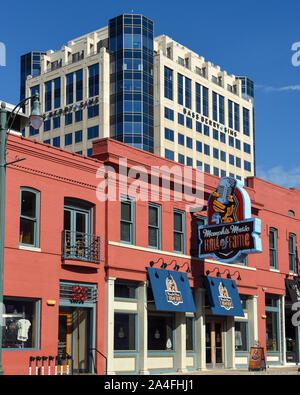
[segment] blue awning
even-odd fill
[[[186,273],[167,270],[147,267],[156,306],[156,310],[178,312],[196,312],[195,306],[188,278]]]
[[[244,314],[239,294],[237,288],[236,282],[233,280],[211,277],[204,277],[206,290],[207,290],[212,312],[215,315],[236,316],[240,317],[244,317]]]

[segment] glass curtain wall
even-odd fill
[[[154,148],[153,135],[154,126],[153,119],[153,22],[142,15],[129,14],[125,14],[109,20],[109,48],[112,54],[110,68],[110,79],[111,91],[110,104],[111,116],[110,120],[111,132],[111,136],[117,140],[152,153]]]

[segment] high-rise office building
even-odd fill
[[[49,50],[41,58],[39,75],[26,78],[26,97],[39,90],[45,117],[44,127],[39,131],[27,128],[26,136],[88,156],[92,154],[92,141],[104,137],[111,137],[136,147],[193,167],[201,166],[204,171],[221,177],[227,175],[243,179],[255,173],[254,128],[254,83],[249,78],[231,75],[194,52],[165,35],[154,38],[152,21],[142,15],[124,14],[110,20],[107,26],[71,41],[56,52]]]

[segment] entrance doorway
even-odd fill
[[[206,322],[206,362],[207,368],[224,368],[225,363],[224,360],[224,321],[220,319],[219,320],[211,319],[207,319]]]
[[[62,364],[64,374],[67,370],[67,356],[71,356],[72,366],[72,371],[75,373],[89,373],[91,363],[90,359],[91,335],[91,309],[85,308],[73,308],[71,309],[61,309],[59,313],[58,349],[58,356],[60,357],[61,363],[58,367],[58,371],[61,371],[61,366]]]

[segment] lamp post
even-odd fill
[[[4,252],[5,230],[5,208],[6,186],[6,166],[11,163],[6,163],[6,148],[7,134],[12,126],[17,113],[15,110],[28,100],[34,99],[34,103],[33,110],[29,118],[31,125],[34,129],[39,129],[43,121],[43,118],[40,109],[39,94],[35,93],[34,95],[21,101],[12,111],[8,120],[7,119],[7,115],[6,104],[2,101],[0,111],[0,375],[4,374],[2,367],[2,323],[3,319],[2,315],[4,312],[3,300],[4,266]],[[11,162],[13,163],[21,159]]]

